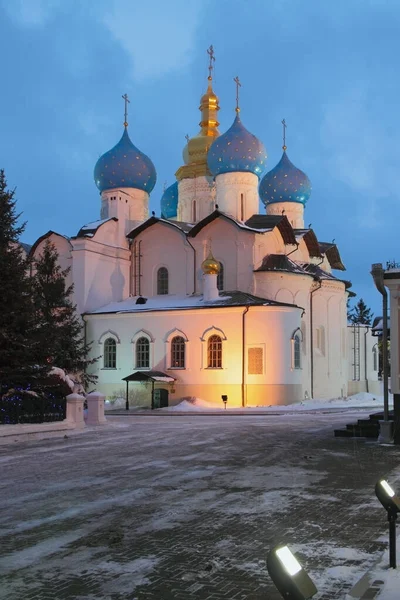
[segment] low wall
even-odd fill
[[[349,380],[348,383],[348,396],[350,396],[358,393],[367,392],[380,396],[383,394],[382,387],[382,382],[378,381],[368,381],[363,380],[359,381]]]

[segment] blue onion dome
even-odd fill
[[[243,125],[238,114],[237,115],[232,126],[223,134],[216,139],[211,146],[208,153],[208,166],[213,176],[226,173],[237,172],[250,172],[260,177],[265,168],[267,156],[265,147],[259,139],[248,131]]]
[[[120,140],[114,147],[99,158],[94,169],[94,177],[96,185],[101,192],[111,189],[123,187],[139,189],[150,193],[154,188],[156,181],[156,170],[150,158],[136,148],[130,139],[126,126]]]
[[[164,190],[161,200],[161,214],[162,218],[167,219],[171,219],[176,218],[177,214],[178,200],[178,183],[177,181]]]
[[[262,178],[259,188],[259,192],[261,199],[265,206],[272,203],[285,202],[296,202],[305,205],[311,194],[311,182],[305,173],[294,166],[288,157],[284,149],[281,159],[277,165]]]

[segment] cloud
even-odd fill
[[[44,26],[61,4],[61,0],[12,0],[4,3],[4,7],[10,18],[18,25],[28,27],[40,27]]]
[[[202,13],[209,0],[149,0],[142,2],[127,0],[111,0],[104,11],[101,18],[104,24],[123,47],[131,59],[134,78],[138,81],[162,77],[171,72],[185,68],[191,61],[195,50],[196,32],[202,20]]]

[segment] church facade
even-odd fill
[[[235,119],[231,127],[221,135],[218,129],[219,102],[212,86],[211,60],[208,87],[200,102],[200,132],[188,140],[175,181],[163,194],[159,216],[149,216],[149,196],[156,182],[156,171],[151,159],[135,147],[129,136],[126,117],[121,141],[98,160],[93,175],[100,194],[100,219],[82,227],[75,237],[67,238],[52,231],[38,239],[30,251],[33,256],[39,254],[46,239],[51,239],[58,250],[62,267],[72,266],[70,276],[75,288],[75,302],[84,319],[87,341],[93,341],[92,356],[102,356],[93,367],[98,377],[98,389],[109,397],[124,389],[123,379],[132,373],[161,373],[157,384],[167,388],[171,405],[186,397],[197,397],[221,405],[221,395],[228,395],[229,406],[245,406],[286,404],[308,398],[330,398],[348,395],[348,343],[346,302],[350,285],[343,276],[344,267],[336,244],[319,240],[315,232],[304,225],[304,210],[311,193],[310,179],[289,160],[284,141],[282,158],[274,168],[265,173],[267,156],[263,143],[244,127],[237,102]],[[259,214],[259,198],[265,206],[265,214]]]

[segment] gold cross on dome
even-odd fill
[[[283,126],[283,145],[282,147],[285,152],[287,148],[286,143],[286,129],[287,127],[285,119],[284,118],[281,122]]]
[[[209,56],[209,68],[208,66],[209,74],[208,79],[211,80],[212,78],[212,71],[214,67],[213,62],[215,62],[215,57],[214,52],[213,45],[209,45],[211,46],[207,49],[207,52]]]
[[[125,102],[124,119],[124,126],[127,127],[128,125],[127,119],[128,115],[128,103],[131,103],[126,92],[122,97],[123,98]]]
[[[239,89],[241,86],[241,84],[238,76],[237,75],[234,79],[234,81],[236,84],[236,112],[238,113],[240,112],[239,103]]]

